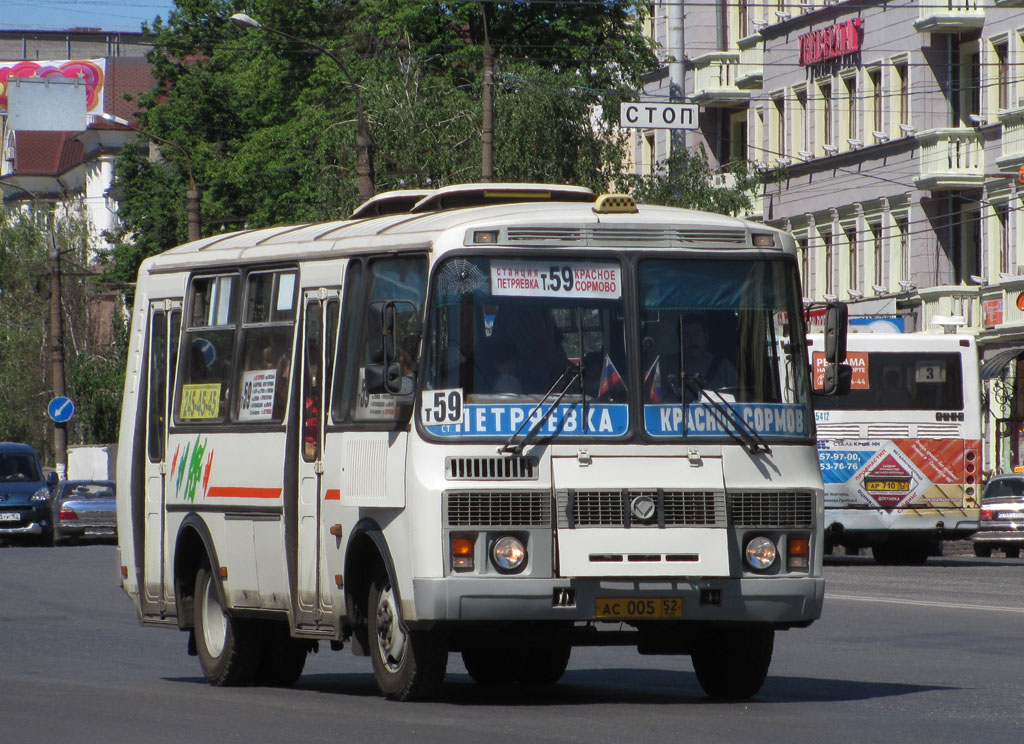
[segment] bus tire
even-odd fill
[[[539,686],[556,684],[562,677],[569,663],[572,647],[568,642],[554,647],[538,647],[527,649],[522,649],[518,651],[517,679],[521,684]]]
[[[461,653],[462,659],[468,673],[475,683],[486,685],[508,683],[515,680],[510,677],[508,666],[511,661],[512,655],[508,649],[497,647],[480,647],[464,649]]]
[[[446,670],[448,653],[446,645],[438,634],[430,632],[410,632],[402,627],[396,593],[384,567],[379,567],[369,589],[367,621],[371,660],[377,685],[386,698],[399,701],[427,700],[436,696],[443,683]]]
[[[201,565],[196,575],[193,614],[197,654],[205,677],[214,686],[243,686],[252,682],[259,666],[262,654],[262,639],[259,624],[230,616],[220,602],[216,584],[208,565]]]
[[[308,642],[291,637],[287,623],[267,620],[264,624],[264,645],[261,662],[254,678],[255,684],[277,687],[291,687],[301,677],[310,647]]]
[[[1020,557],[1020,547],[1011,547],[1004,550],[1006,558],[1010,558],[1015,559]]]
[[[711,628],[700,634],[691,654],[691,659],[698,681],[706,694],[714,698],[738,700],[751,697],[759,691],[766,679],[773,652],[774,628],[761,626],[745,626],[743,627]]]

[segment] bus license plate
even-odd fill
[[[667,618],[677,618],[682,617],[682,599],[677,597],[636,598],[620,597],[596,598],[595,617],[610,619]]]
[[[876,491],[887,492],[905,492],[910,489],[910,480],[883,480],[873,479],[865,481],[865,489],[870,492]]]

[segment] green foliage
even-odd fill
[[[53,341],[49,335],[51,306],[52,248],[60,252],[62,337],[66,371],[65,392],[76,403],[76,414],[68,425],[68,443],[96,443],[116,442],[127,333],[119,313],[100,312],[100,308],[116,309],[116,299],[109,293],[98,292],[94,271],[87,266],[88,225],[66,205],[53,205],[49,208],[0,213],[0,381],[0,438],[31,443],[47,463],[54,462],[52,425],[45,412],[53,394]],[[92,327],[101,316],[114,326],[114,333]]]
[[[46,378],[48,358],[46,340],[49,287],[49,270],[44,229],[31,216],[18,213],[0,212],[0,381],[0,439],[27,442],[43,454],[45,441],[44,417],[48,398],[39,383]]]
[[[734,174],[737,186],[730,188],[720,188],[712,186],[712,173],[705,151],[700,147],[689,149],[679,147],[673,149],[669,159],[657,165],[654,174],[649,176],[625,175],[618,180],[619,187],[634,197],[638,202],[682,207],[738,216],[752,207],[751,197],[759,191],[763,182],[761,175],[744,161],[736,161],[726,166],[722,171]]]

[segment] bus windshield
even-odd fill
[[[764,436],[805,437],[811,433],[808,376],[799,333],[800,299],[794,268],[784,261],[749,261],[679,258],[641,260],[638,267],[638,290],[640,305],[644,415],[647,432],[654,436],[723,436],[731,430],[721,409],[728,406],[752,431]]]
[[[459,257],[446,260],[438,269],[430,313],[424,387],[429,390],[459,389],[471,416],[461,429],[448,428],[433,433],[504,436],[513,434],[541,401],[547,404],[561,397],[560,409],[545,422],[549,433],[620,436],[628,429],[627,393],[633,376],[626,352],[622,266],[614,260],[478,257]],[[590,408],[585,415],[581,404],[586,399]]]
[[[629,431],[629,400],[643,400],[646,434],[657,437],[735,438],[737,426],[762,436],[807,437],[811,432],[807,361],[796,323],[802,317],[794,268],[784,260],[733,261],[682,257],[641,259],[637,265],[637,292],[624,292],[627,274],[616,259],[476,257],[459,256],[440,264],[434,284],[423,373],[425,390],[423,422],[431,433],[442,436],[508,436],[536,425],[547,435],[621,437]],[[638,296],[640,363],[628,352],[625,297]],[[441,391],[456,392],[454,399],[442,400]]]

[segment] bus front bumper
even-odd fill
[[[571,579],[459,578],[415,579],[413,608],[406,606],[406,621],[585,621],[610,619],[597,616],[598,599],[620,598],[630,600],[677,598],[682,602],[682,615],[675,620],[702,622],[758,622],[782,626],[806,624],[820,617],[824,596],[824,578],[803,576],[730,579]],[[409,609],[415,609],[415,618],[410,617]]]

